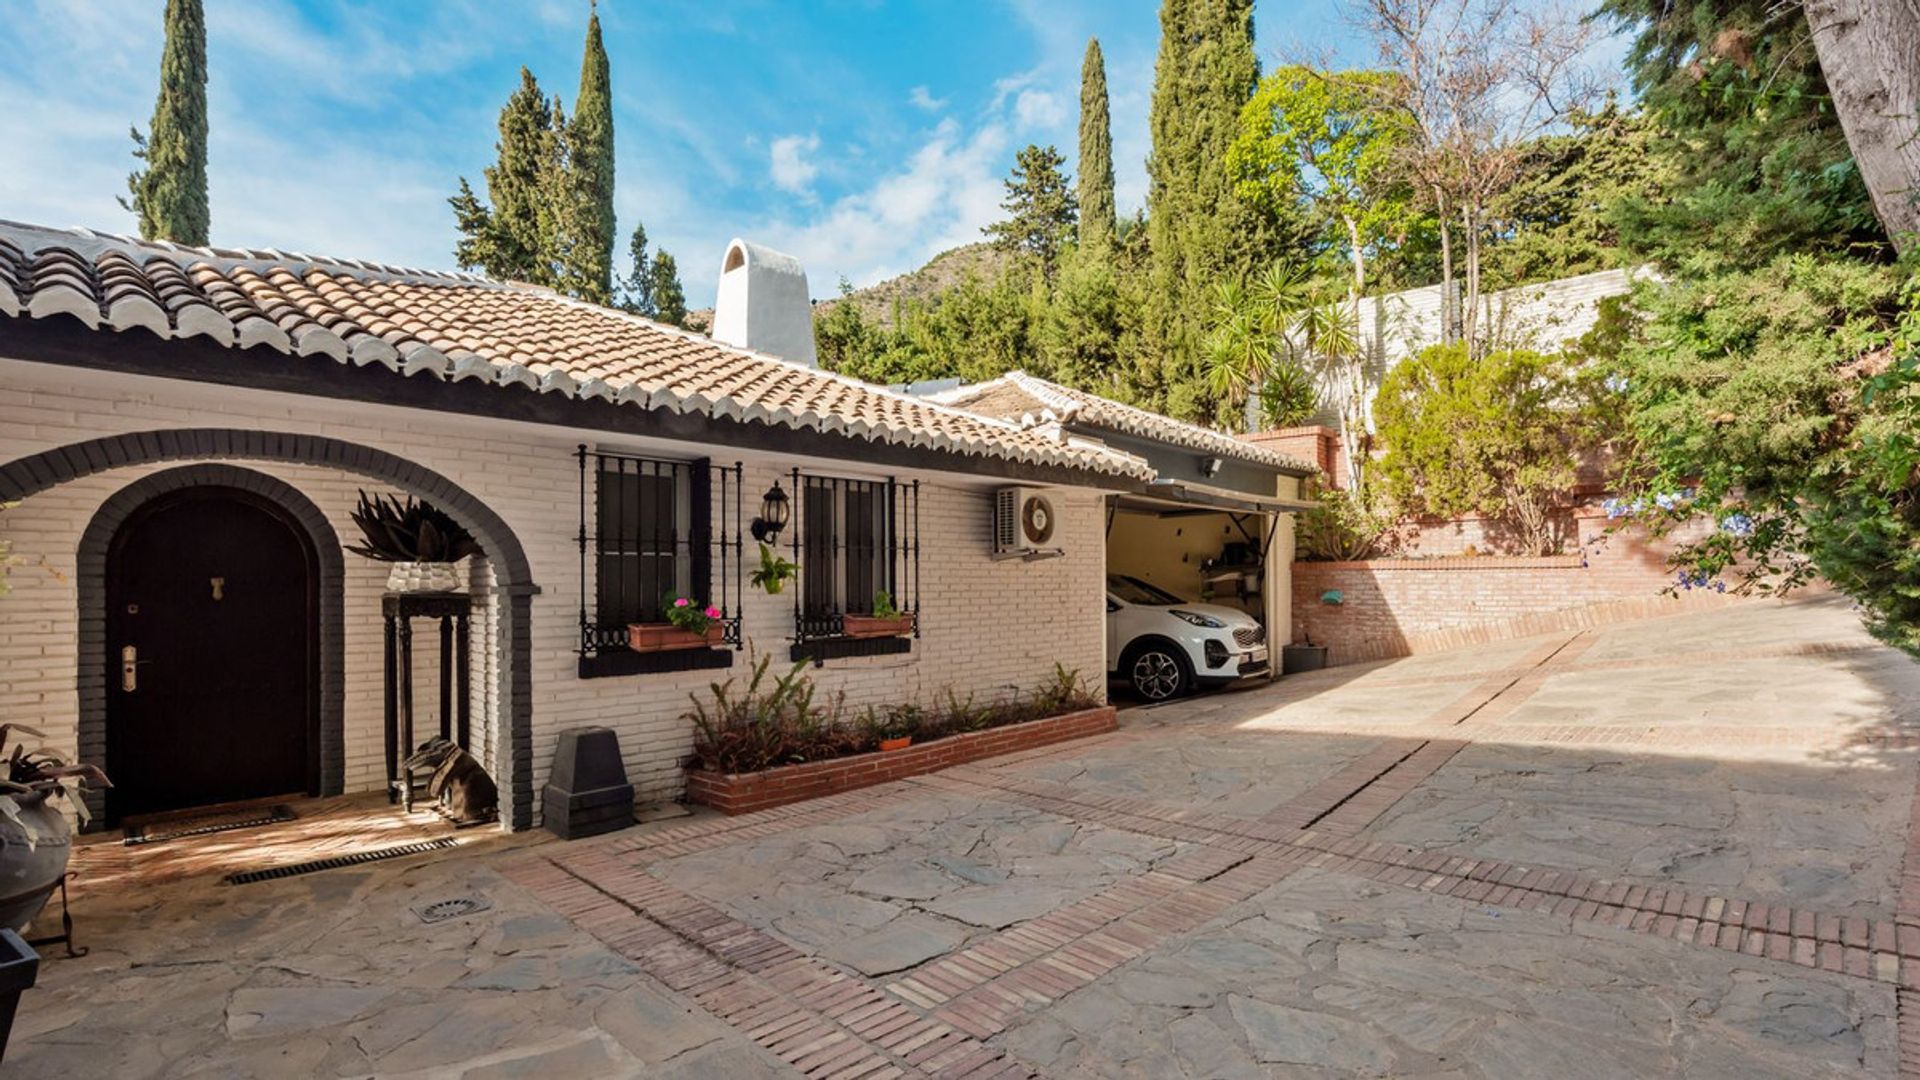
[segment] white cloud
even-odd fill
[[[1063,124],[1067,118],[1067,110],[1059,97],[1050,92],[1034,89],[1021,90],[1015,100],[1014,112],[1016,122],[1023,131],[1051,129]]]
[[[915,107],[930,112],[937,112],[945,108],[948,103],[948,99],[934,98],[927,86],[921,85],[912,88],[908,96],[909,103]]]
[[[784,190],[803,195],[808,193],[808,186],[818,172],[818,167],[806,159],[806,155],[816,152],[821,144],[818,135],[789,135],[772,140],[770,151],[770,175],[775,185]]]
[[[809,269],[814,295],[831,295],[836,278],[843,274],[857,285],[867,285],[914,267],[945,248],[980,240],[980,229],[997,218],[1001,177],[1010,140],[1005,124],[990,120],[969,134],[950,118],[939,123],[901,168],[883,176],[865,189],[844,196],[804,221],[774,220],[761,223],[752,235],[800,258]]]

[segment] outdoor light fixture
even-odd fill
[[[1218,474],[1223,465],[1223,459],[1217,456],[1210,456],[1202,460],[1201,471],[1205,477],[1211,478]]]
[[[750,523],[750,531],[757,542],[772,542],[790,521],[790,505],[788,496],[777,481],[764,496],[760,516]]]

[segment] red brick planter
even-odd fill
[[[1114,730],[1117,726],[1116,710],[1109,705],[1034,721],[957,735],[889,752],[875,752],[742,774],[724,774],[689,768],[687,775],[687,799],[731,815],[761,810],[937,771],[951,766]]]

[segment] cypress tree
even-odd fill
[[[521,84],[500,113],[497,163],[484,170],[490,205],[482,204],[462,177],[459,193],[450,199],[462,237],[453,254],[462,268],[479,268],[492,277],[555,287],[561,285],[555,255],[567,194],[564,145],[565,119],[558,101],[548,101],[530,70],[521,68]]]
[[[1111,241],[1116,229],[1116,216],[1108,93],[1102,51],[1097,38],[1090,38],[1083,59],[1078,146],[1078,200],[1080,216],[1079,235],[1083,246],[1105,248]]]
[[[612,302],[612,265],[616,229],[614,207],[614,135],[608,59],[602,41],[601,30],[596,11],[590,15],[579,86],[572,122],[568,127],[568,174],[572,196],[561,258],[563,268],[562,290],[598,304]]]
[[[131,203],[124,199],[121,204],[137,214],[141,236],[197,246],[208,244],[210,219],[207,167],[207,64],[205,24],[201,0],[168,0],[164,15],[165,41],[161,62],[161,82],[148,136],[133,129],[134,155],[146,164],[128,176]]]
[[[1275,230],[1238,199],[1223,164],[1243,108],[1258,82],[1251,0],[1164,0],[1160,13],[1162,31],[1150,110],[1149,206],[1148,210],[1151,282],[1141,387],[1150,404],[1180,418],[1203,422],[1227,419],[1221,398],[1209,389],[1204,375],[1202,344],[1209,305],[1206,293],[1214,281],[1240,279],[1276,254]]]

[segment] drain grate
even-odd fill
[[[224,879],[227,884],[239,885],[298,876],[306,874],[447,849],[458,845],[460,840],[444,837],[433,840],[364,851],[302,863],[228,874]]]
[[[201,816],[126,828],[123,834],[123,845],[131,847],[292,821],[298,817],[291,807],[281,804],[259,810],[230,814]]]
[[[459,897],[434,902],[418,906],[410,909],[425,923],[431,924],[481,912],[490,909],[491,901],[478,897]]]

